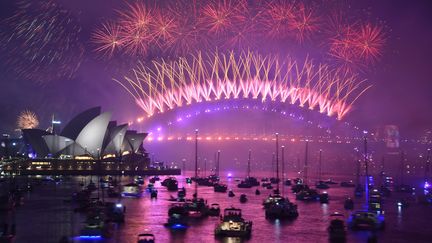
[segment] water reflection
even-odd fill
[[[112,238],[97,241],[89,239],[84,241],[77,237],[85,219],[85,215],[73,211],[76,205],[64,201],[70,198],[71,193],[79,188],[80,177],[57,184],[53,183],[39,186],[31,193],[25,196],[25,204],[14,211],[8,212],[0,212],[0,223],[7,222],[16,222],[18,235],[15,242],[57,242],[64,236],[70,237],[74,242],[115,242],[136,243],[138,234],[148,232],[155,235],[157,242],[245,242],[238,238],[228,238],[218,239],[214,237],[214,228],[219,221],[219,217],[209,217],[205,219],[190,221],[190,227],[184,232],[172,231],[164,227],[168,217],[168,208],[173,203],[169,201],[171,196],[177,197],[177,192],[169,192],[156,181],[155,186],[159,193],[157,199],[150,199],[150,194],[146,191],[141,198],[122,198],[121,203],[127,208],[125,224],[118,224]],[[262,195],[255,195],[255,188],[249,189],[243,189],[237,188],[237,182],[233,179],[224,181],[237,195],[231,199],[226,193],[215,193],[212,187],[198,186],[199,196],[207,200],[209,204],[214,203],[220,203],[221,210],[231,206],[241,208],[244,219],[253,221],[252,238],[246,242],[327,242],[328,236],[327,230],[330,214],[337,211],[348,217],[349,211],[344,210],[343,205],[346,195],[352,195],[352,189],[343,188],[336,185],[327,190],[331,199],[328,204],[321,204],[317,202],[308,203],[295,200],[294,195],[288,186],[284,190],[287,197],[298,205],[299,217],[293,221],[265,220],[262,202],[272,191],[259,187]],[[396,193],[386,200],[386,230],[378,235],[378,240],[383,242],[400,241],[406,233],[412,241],[421,241],[432,235],[424,226],[429,224],[432,208],[412,203],[409,208],[396,208],[396,200],[401,197]],[[348,242],[366,242],[369,233],[348,231]],[[187,184],[184,177],[178,177],[180,187],[186,187],[188,199],[193,194],[194,185]],[[246,194],[249,200],[242,205],[239,201],[239,197],[242,193]],[[362,200],[356,199],[355,209],[361,209]],[[123,177],[122,184],[130,182],[133,178]],[[119,199],[105,199],[115,202]],[[345,178],[333,178],[338,181]]]

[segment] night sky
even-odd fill
[[[354,110],[344,118],[366,128],[389,124],[399,125],[402,136],[417,136],[432,125],[432,113],[429,108],[432,103],[432,81],[432,64],[430,60],[432,53],[432,29],[430,25],[432,21],[432,3],[428,1],[384,0],[386,1],[354,1],[353,9],[367,9],[373,17],[384,22],[388,37],[383,52],[383,56],[365,76],[373,87],[354,104]],[[47,127],[51,114],[55,113],[61,120],[68,120],[76,113],[93,106],[101,105],[104,110],[113,111],[114,118],[126,122],[139,116],[140,110],[133,101],[119,85],[112,81],[113,77],[120,78],[133,66],[133,61],[120,67],[114,62],[104,61],[97,57],[89,40],[91,33],[101,22],[114,17],[117,9],[121,9],[124,1],[106,0],[97,0],[91,1],[77,0],[75,1],[62,1],[63,7],[71,11],[77,18],[82,29],[80,39],[85,47],[83,59],[80,67],[72,79],[57,79],[41,84],[18,76],[12,72],[3,53],[0,61],[0,88],[1,92],[0,115],[0,132],[8,133],[16,127],[16,118],[22,110],[29,109],[35,112],[41,121],[43,127]],[[2,21],[13,15],[16,7],[13,0],[0,1],[0,17]]]

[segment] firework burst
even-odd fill
[[[132,95],[135,101],[149,116],[195,102],[200,102],[224,99],[260,99],[264,102],[269,101],[294,104],[311,109],[318,109],[319,112],[342,119],[352,108],[352,104],[369,88],[364,86],[364,80],[358,80],[357,76],[332,70],[326,65],[316,64],[310,60],[299,64],[290,58],[281,59],[271,56],[262,56],[252,52],[244,52],[238,57],[232,52],[227,55],[216,52],[205,56],[199,53],[189,59],[182,58],[174,62],[153,62],[152,68],[141,65],[133,70],[134,75],[130,77],[125,77],[124,81],[115,80]]]
[[[123,41],[122,37],[121,28],[116,24],[110,23],[103,24],[101,29],[97,29],[97,30],[93,32],[91,40],[98,46],[95,51],[109,58],[113,56],[115,52],[117,52],[123,45]]]
[[[38,119],[35,113],[31,111],[27,110],[23,110],[18,117],[17,121],[17,125],[18,129],[32,129],[38,127],[39,123]]]

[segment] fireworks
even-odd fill
[[[18,117],[17,121],[17,125],[18,129],[31,129],[36,128],[39,124],[39,122],[35,113],[31,111],[27,110],[23,110]]]
[[[166,7],[156,5],[150,9],[142,4],[127,5],[126,10],[119,11],[119,17],[115,22],[120,28],[120,42],[114,42],[123,44],[121,49],[124,53],[145,57],[150,49],[158,53],[183,55],[192,51],[209,49],[228,50],[236,49],[247,50],[257,46],[261,46],[270,40],[278,46],[285,46],[287,42],[302,44],[317,41],[320,47],[327,47],[322,50],[322,54],[330,56],[343,70],[355,72],[364,67],[375,63],[381,56],[385,41],[384,29],[378,24],[367,23],[357,20],[352,24],[345,15],[334,16],[334,10],[323,11],[326,7],[308,2],[283,0],[261,2],[225,0],[197,1],[179,1],[170,2]],[[95,36],[101,36],[101,41],[97,41],[96,51],[103,55],[112,56],[114,34],[103,24],[101,29],[95,31]]]
[[[351,71],[355,71],[362,67],[366,66],[368,64],[376,62],[382,54],[382,50],[385,40],[384,34],[382,28],[368,24],[361,25],[356,24],[352,25],[347,25],[342,27],[338,35],[331,39],[330,44],[329,55],[339,62],[342,69]]]
[[[8,67],[21,77],[42,83],[52,80],[61,79],[71,79],[80,65],[84,49],[78,37],[81,31],[81,29],[72,14],[60,7],[55,0],[43,1],[35,1],[23,0],[18,3],[18,10],[14,15],[2,23],[1,51]]]
[[[123,46],[123,41],[121,37],[121,30],[119,26],[115,24],[112,23],[102,24],[102,28],[95,31],[92,36],[92,41],[99,46],[94,50],[101,53],[105,56],[110,57],[112,57],[115,52]]]
[[[351,109],[356,99],[370,87],[364,87],[364,80],[358,80],[356,76],[331,70],[327,65],[317,64],[308,59],[303,63],[298,63],[289,58],[281,60],[273,56],[262,56],[252,52],[244,52],[237,57],[232,51],[227,55],[216,52],[205,56],[199,53],[189,59],[181,58],[173,62],[153,62],[152,68],[141,65],[133,70],[133,76],[125,77],[124,81],[115,80],[131,94],[137,104],[150,116],[178,107],[189,104],[222,99],[259,99],[263,102],[270,101],[294,104],[311,109],[317,109],[322,113],[342,119]]]

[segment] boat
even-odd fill
[[[330,188],[328,184],[323,181],[318,181],[315,186],[316,188],[321,189],[326,189]]]
[[[304,184],[295,184],[291,186],[291,189],[293,193],[297,193],[304,190],[308,190],[309,188],[310,187]]]
[[[344,204],[344,208],[348,210],[352,210],[354,207],[354,203],[353,198],[352,200],[349,196],[346,200],[345,198]]]
[[[316,201],[320,200],[320,196],[317,190],[313,189],[306,189],[301,191],[296,194],[296,198],[297,200],[306,201]]]
[[[327,192],[324,192],[319,195],[319,199],[320,203],[328,203],[329,201],[329,196]]]
[[[348,220],[348,224],[349,228],[356,230],[383,230],[385,226],[384,217],[384,215],[373,212],[367,211],[357,211],[350,215],[350,216]]]
[[[383,208],[381,195],[379,191],[377,189],[373,189],[370,193],[369,202],[369,210],[376,212],[382,212]]]
[[[262,184],[261,182],[261,186],[264,188],[268,188],[266,187],[271,186],[271,183],[269,182],[263,182]]]
[[[208,211],[208,215],[211,216],[219,216],[220,214],[220,205],[216,203],[215,203],[211,204],[211,205]]]
[[[192,183],[192,179],[190,178],[186,178],[186,182],[187,184],[191,184]]]
[[[171,205],[168,211],[168,216],[171,216],[175,214],[179,215],[183,217],[185,217],[189,216],[189,212],[186,204],[184,203],[175,203]]]
[[[186,190],[183,186],[178,192],[177,194],[178,198],[184,198],[186,195]]]
[[[220,192],[225,193],[227,190],[227,185],[219,183],[215,183],[217,184],[214,184],[214,192]]]
[[[240,197],[240,199],[239,199],[241,203],[246,203],[248,200],[246,196],[246,194],[241,194]]]
[[[283,197],[279,194],[275,194],[268,197],[264,203],[265,213],[265,217],[268,219],[293,219],[297,217],[298,217],[297,205],[291,203],[288,199]]]
[[[267,185],[266,189],[273,189],[273,187],[270,183],[270,185]]]
[[[157,199],[158,193],[158,191],[157,190],[153,188],[150,193],[150,197],[153,198]]]
[[[139,234],[138,236],[137,243],[155,243],[155,236],[153,234],[147,233],[143,233],[145,234]]]
[[[333,243],[342,242],[346,242],[346,227],[344,221],[344,216],[341,214],[336,212],[330,215],[331,220],[330,224],[327,230],[329,234],[329,241]]]
[[[259,189],[256,189],[255,191],[255,195],[260,195],[261,194]]]
[[[335,185],[339,183],[335,182],[331,179],[328,179],[323,182],[326,184]]]
[[[142,194],[141,187],[137,184],[133,183],[129,183],[129,184],[123,186],[123,190],[121,194],[124,197],[141,197],[141,192]]]
[[[190,217],[198,218],[202,218],[203,217],[208,216],[208,212],[209,208],[206,201],[202,198],[200,198],[194,197],[192,200],[186,201],[186,208],[188,211]]]
[[[247,166],[248,164],[247,171],[247,175],[245,179],[240,182],[237,186],[239,187],[237,188],[250,188],[254,186],[259,186],[260,184],[260,182],[256,179],[258,178],[252,177],[250,175],[250,171],[251,171],[250,167],[251,159],[251,150],[249,150],[248,159],[248,161]]]
[[[228,193],[229,198],[230,197],[234,197],[235,195],[233,191],[231,189]]]
[[[284,181],[284,185],[287,186],[291,186],[292,184],[291,180],[289,179],[287,179]]]
[[[233,237],[248,238],[251,236],[252,228],[252,221],[245,221],[242,217],[242,213],[241,209],[231,207],[224,210],[224,214],[221,221],[217,226],[215,230],[215,236],[220,237]]]
[[[96,239],[107,238],[111,236],[113,228],[112,224],[108,223],[105,223],[101,216],[101,215],[100,216],[99,214],[88,217],[83,228],[80,230],[80,234],[79,238]]]
[[[247,182],[243,180],[236,186],[239,188],[250,188],[253,186]]]
[[[142,176],[139,176],[135,178],[135,183],[139,185],[144,185],[144,180]]]
[[[340,183],[340,186],[343,187],[355,187],[355,185],[352,180],[348,181],[345,181]]]
[[[165,186],[168,190],[169,191],[177,191],[178,189],[178,182],[176,178],[174,177],[168,177],[170,178],[166,178],[161,184],[163,186]]]
[[[105,204],[105,214],[107,218],[107,220],[112,222],[123,223],[125,219],[125,216],[126,208],[123,204],[119,203],[107,202]]]
[[[157,176],[155,176],[151,178],[150,177],[149,182],[154,184],[155,182],[160,180],[161,179]]]
[[[171,230],[178,231],[185,231],[188,227],[187,218],[179,214],[173,214],[169,216],[168,221],[168,222],[164,224],[164,226],[170,228]]]

